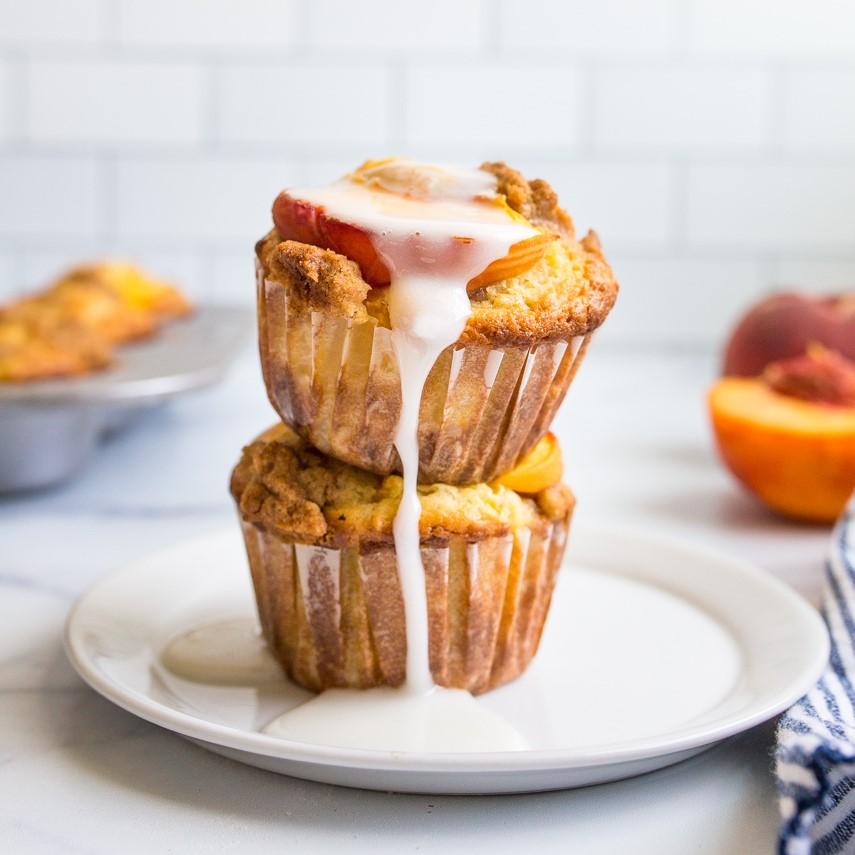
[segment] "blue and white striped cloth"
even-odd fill
[[[831,645],[829,665],[817,685],[783,716],[778,726],[776,764],[782,821],[779,842],[779,855],[830,855],[855,852],[855,533],[855,503],[854,499],[834,530],[831,555],[827,564],[822,606],[822,613],[829,630]]]

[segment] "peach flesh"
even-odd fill
[[[709,394],[709,408],[716,439],[722,459],[738,480],[767,506],[789,517],[812,522],[832,522],[841,512],[855,488],[855,407],[833,406],[803,400],[776,392],[760,378],[723,378],[714,385]]]
[[[563,460],[560,446],[554,434],[549,431],[514,468],[497,479],[497,483],[517,492],[533,494],[552,486],[559,482],[563,474]]]

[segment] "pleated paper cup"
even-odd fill
[[[279,416],[320,451],[361,468],[381,474],[400,472],[400,461],[393,444],[401,406],[400,378],[390,331],[371,318],[356,321],[291,305],[286,285],[264,278],[259,268],[258,301],[260,356],[268,395]],[[491,481],[514,467],[548,429],[584,355],[590,335],[563,340],[547,341],[532,345],[497,347],[478,343],[450,346],[439,356],[427,379],[419,407],[420,482],[456,485]]]
[[[335,687],[360,688],[401,685],[405,679],[406,661],[405,617],[394,546],[387,544],[336,549],[288,542],[246,520],[242,525],[263,633],[269,647],[292,680],[314,692]],[[481,693],[520,676],[536,653],[569,528],[569,514],[560,520],[545,520],[501,537],[487,537],[474,542],[461,538],[422,543],[421,554],[425,569],[428,600],[431,668],[436,684]]]

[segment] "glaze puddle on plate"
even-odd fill
[[[414,693],[403,688],[377,688],[364,691],[332,689],[289,708],[262,727],[262,731],[271,736],[312,744],[394,751],[512,751],[528,748],[526,741],[506,720],[477,702],[467,691],[447,690]],[[243,617],[208,623],[181,633],[166,644],[155,669],[172,698],[189,689],[177,690],[172,678],[177,677],[195,686],[264,689],[283,682],[282,670],[266,647],[255,617]]]
[[[477,702],[469,692],[463,690],[435,689],[426,693],[414,693],[405,689],[378,688],[364,691],[331,689],[275,719],[263,729],[265,734],[310,744],[411,753],[513,751],[525,750],[528,745],[519,732],[505,719]]]
[[[160,664],[172,674],[194,683],[240,687],[260,687],[282,681],[282,671],[263,641],[258,623],[253,615],[222,620],[192,628],[178,635],[167,644],[160,657]]]
[[[425,709],[401,691],[331,692],[316,697],[304,708],[285,699],[287,709],[300,709],[302,714],[273,719],[262,729],[271,735],[316,744],[395,750],[489,751],[557,748],[588,742],[588,733],[597,732],[603,742],[645,738],[700,715],[725,697],[738,681],[743,665],[737,644],[720,624],[692,605],[657,588],[578,568],[562,580],[549,621],[567,629],[548,632],[537,659],[523,678],[474,702],[485,709],[481,735],[457,723],[472,734],[472,745],[456,733],[453,718],[467,713],[467,693],[450,693],[445,707],[441,696]],[[153,665],[174,700],[180,697],[188,710],[217,702],[214,687],[222,687],[222,710],[233,711],[227,702],[232,688],[243,687],[269,692],[282,674],[261,641],[255,617],[206,624],[175,637]],[[432,737],[420,735],[428,719],[434,720]],[[445,749],[437,729],[442,725],[449,733]],[[222,716],[222,724],[239,724],[229,716]]]
[[[81,599],[68,621],[67,646],[74,666],[93,687],[125,708],[228,756],[275,771],[349,786],[435,793],[514,792],[582,785],[615,779],[668,765],[780,712],[812,685],[827,659],[827,639],[822,622],[812,608],[782,583],[743,563],[697,547],[622,531],[576,526],[537,658],[522,679],[477,699],[477,704],[507,720],[530,745],[526,750],[459,753],[364,751],[351,744],[309,743],[271,737],[261,732],[276,716],[313,698],[311,694],[283,680],[245,685],[211,685],[180,678],[162,666],[159,657],[169,641],[182,633],[223,619],[254,619],[254,601],[239,532],[222,532],[149,557],[102,581]]]

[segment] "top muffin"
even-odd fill
[[[543,180],[526,181],[520,173],[503,163],[484,163],[480,168],[496,177],[496,192],[514,213],[542,232],[556,236],[536,263],[516,275],[470,289],[471,315],[459,340],[461,344],[478,342],[502,346],[569,338],[588,334],[601,324],[612,307],[619,287],[604,257],[596,234],[592,230],[578,241],[571,217],[560,207],[554,190]],[[336,251],[293,240],[283,240],[275,227],[256,246],[261,278],[287,287],[291,299],[304,308],[358,321],[370,318],[388,329],[387,288],[371,286],[357,263]]]
[[[280,192],[273,206],[274,228],[256,245],[260,355],[268,396],[282,419],[324,454],[383,475],[402,471],[394,440],[402,409],[402,392],[421,392],[418,423],[419,479],[422,483],[471,484],[495,479],[512,468],[545,434],[586,352],[591,334],[605,320],[619,289],[594,232],[577,241],[572,221],[545,180],[530,181],[503,163],[485,163],[480,169],[464,170],[392,159],[369,162],[329,187]],[[421,390],[411,390],[402,376],[391,318],[399,296],[415,281],[424,288],[418,309],[409,317],[436,332],[451,323]],[[479,271],[470,260],[474,254],[485,266]],[[395,283],[387,263],[399,266]]]

